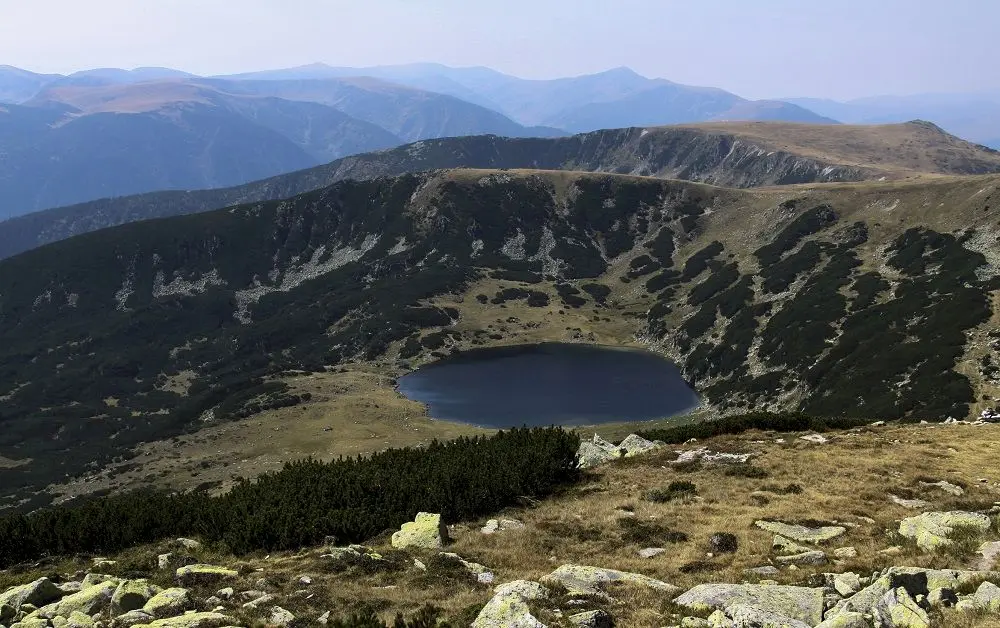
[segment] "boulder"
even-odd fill
[[[486,535],[513,530],[520,530],[525,528],[525,524],[519,520],[513,519],[490,519],[481,530],[482,533]]]
[[[840,574],[834,574],[833,579],[833,588],[841,596],[846,598],[854,595],[862,589],[860,577],[856,574],[851,572]]]
[[[549,590],[535,582],[521,580],[498,586],[492,599],[486,604],[472,624],[470,628],[545,628],[547,627],[531,614],[527,601],[542,600],[549,598]]]
[[[141,628],[221,628],[225,626],[229,626],[238,625],[235,619],[226,615],[216,612],[195,612],[173,617],[159,619],[146,624],[140,624]]]
[[[976,569],[984,571],[992,570],[997,564],[1000,559],[1000,541],[989,541],[981,544],[977,551],[981,557],[975,564]]]
[[[1000,612],[1000,587],[988,581],[982,583],[978,588],[972,598],[972,600],[977,608],[984,609],[994,613]]]
[[[79,612],[88,615],[92,615],[103,610],[109,606],[113,595],[120,583],[111,580],[84,589],[77,593],[66,596],[58,601],[43,607],[33,614],[39,617],[50,618],[58,616],[68,617],[74,612]]]
[[[902,586],[886,592],[875,605],[873,609],[873,614],[876,624],[884,628],[929,628],[930,622],[928,615],[916,602]]]
[[[561,585],[572,595],[604,595],[609,585],[616,584],[626,584],[644,587],[664,592],[669,595],[679,592],[679,588],[661,581],[639,574],[588,566],[565,564],[541,579],[542,584]]]
[[[412,547],[430,549],[437,549],[442,547],[449,541],[447,527],[442,523],[440,514],[420,512],[416,516],[414,521],[403,524],[400,530],[393,534],[391,540],[392,547],[399,549]]]
[[[130,611],[142,609],[151,598],[161,591],[159,587],[152,585],[146,579],[124,580],[117,588],[111,598],[111,615],[119,615]]]
[[[934,588],[929,593],[927,597],[927,603],[932,607],[947,607],[954,606],[958,601],[957,595],[952,589],[946,588]]]
[[[614,625],[611,616],[603,610],[594,610],[570,615],[568,619],[571,625],[576,628],[613,628]]]
[[[130,628],[137,625],[144,624],[148,624],[156,619],[150,614],[141,610],[131,610],[131,611],[121,614],[114,618],[111,622],[112,628]]]
[[[83,581],[66,581],[56,585],[59,589],[61,591],[65,594],[77,593],[83,589]]]
[[[811,628],[813,625],[769,611],[745,604],[733,604],[727,608],[726,613],[732,621],[733,628]]]
[[[595,434],[591,440],[581,442],[577,453],[580,468],[590,468],[617,459],[621,456],[621,451],[614,445]]]
[[[774,521],[759,520],[754,523],[757,527],[769,532],[803,543],[821,543],[843,535],[846,531],[846,527],[838,526],[825,526],[814,528]]]
[[[224,567],[206,564],[194,564],[181,567],[176,570],[176,579],[183,584],[207,584],[238,577],[238,572]]]
[[[955,532],[956,528],[973,530],[980,533],[986,533],[991,528],[991,521],[989,517],[983,514],[959,511],[949,512],[927,512],[920,515],[902,520],[899,527],[899,533],[906,538],[914,539],[918,546],[928,551],[932,551],[938,548],[952,543],[949,537]]]
[[[193,606],[190,593],[187,589],[181,588],[169,588],[152,597],[141,609],[156,618],[163,618],[181,614]]]
[[[817,625],[815,628],[871,628],[871,623],[867,620],[863,614],[854,612],[847,612],[828,619]]]
[[[765,565],[757,567],[749,568],[743,570],[747,573],[759,576],[773,576],[780,573],[778,569],[771,565]]]
[[[696,610],[725,609],[734,604],[743,604],[751,606],[812,625],[818,624],[823,619],[824,601],[824,590],[819,588],[773,585],[727,584],[701,584],[674,599],[674,603]]]
[[[11,588],[0,595],[0,605],[8,605],[18,610],[23,604],[30,604],[39,607],[59,599],[65,594],[47,578],[43,577],[29,583]]]
[[[643,548],[638,551],[638,555],[643,558],[649,559],[659,555],[666,552],[666,548]]]
[[[279,606],[274,606],[271,610],[268,623],[271,625],[286,627],[291,625],[295,620],[295,616],[289,611]]]
[[[781,565],[820,565],[827,563],[827,558],[824,552],[817,550],[812,550],[796,554],[776,557],[775,562]]]
[[[188,550],[196,550],[201,549],[202,543],[196,540],[182,537],[175,540],[175,543],[181,547]]]
[[[655,443],[639,436],[635,434],[630,434],[616,447],[619,451],[624,450],[624,457],[631,457],[647,453],[659,449],[659,446]]]
[[[38,617],[27,617],[16,623],[12,624],[11,628],[48,628],[50,624],[49,619]]]

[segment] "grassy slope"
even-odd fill
[[[941,130],[933,124],[921,122],[875,125],[816,125],[780,122],[721,122],[717,123],[701,123],[684,126],[712,132],[729,133],[748,140],[759,142],[772,149],[786,151],[828,163],[859,166],[882,171],[888,175],[901,176],[913,176],[919,174],[951,174],[962,172],[970,174],[994,171],[1000,164],[1000,152],[984,150],[982,146],[962,140]]]

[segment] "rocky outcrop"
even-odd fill
[[[847,530],[841,526],[823,526],[815,528],[800,525],[790,524],[774,521],[767,521],[762,520],[754,522],[757,527],[792,540],[805,543],[821,543],[843,535]]]
[[[696,610],[726,609],[733,605],[746,605],[814,626],[823,620],[824,596],[823,589],[791,586],[771,585],[703,584],[695,587],[674,599],[674,603]]]
[[[393,534],[391,540],[392,547],[400,549],[407,548],[437,549],[443,547],[449,540],[447,528],[443,523],[440,514],[421,512],[416,515],[414,521],[403,524],[400,530]]]

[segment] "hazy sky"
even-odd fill
[[[211,0],[0,0],[0,62],[39,71],[63,73],[93,67],[168,66],[204,75],[300,65],[317,61],[353,66],[432,61],[453,65],[484,65],[529,79],[584,74],[624,65],[644,74],[685,83],[718,86],[751,98],[793,96],[848,98],[875,94],[968,91],[1000,91],[1000,0],[567,0]]]

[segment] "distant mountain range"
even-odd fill
[[[880,124],[901,122],[914,119],[929,120],[951,133],[993,148],[1000,148],[1000,93],[990,94],[929,94],[905,96],[879,96],[857,99],[844,102],[811,98],[790,98],[785,100],[842,122],[854,124]]]
[[[1000,146],[1000,105],[986,97],[974,102],[954,98],[874,99],[844,103],[804,99],[750,101],[720,89],[682,85],[662,79],[648,79],[624,67],[586,76],[548,80],[525,80],[485,68],[455,68],[434,64],[352,68],[316,64],[295,68],[216,77],[201,77],[169,68],[93,69],[68,75],[40,74],[0,65],[0,219],[64,205],[160,190],[184,190],[229,187],[322,164],[350,155],[385,149],[425,139],[489,134],[508,137],[554,137],[602,129],[741,120],[832,124],[839,121],[868,123],[928,119],[963,137]]]

